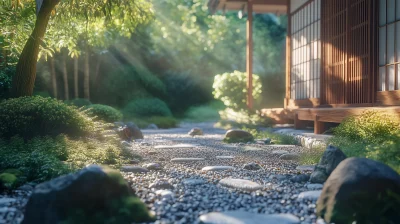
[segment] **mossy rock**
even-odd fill
[[[0,172],[5,173],[13,174],[18,177],[22,175],[22,172],[20,170],[16,169],[7,169]]]
[[[11,173],[1,173],[0,176],[0,191],[6,189],[11,189],[13,188],[17,185],[18,179],[16,175]]]
[[[252,134],[246,131],[240,130],[228,130],[225,135],[225,137],[223,141],[227,143],[238,143],[242,142],[245,143],[254,141],[254,138]]]
[[[154,221],[154,217],[150,214],[146,206],[140,199],[135,196],[132,190],[123,178],[119,171],[111,169],[107,167],[92,165],[76,173],[59,177],[48,182],[37,185],[27,204],[23,224],[38,223],[61,223],[65,224],[70,223],[116,223],[148,222]]]

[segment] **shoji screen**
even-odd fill
[[[380,0],[379,5],[379,70],[378,91],[385,91],[400,90],[400,0]]]
[[[314,0],[301,7],[296,11],[291,14],[291,48],[292,52],[291,71],[291,99],[298,99],[319,98],[320,96],[321,45],[321,37],[320,33],[321,27],[320,17],[321,7],[321,0]]]

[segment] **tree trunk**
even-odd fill
[[[84,69],[84,98],[86,99],[90,99],[90,90],[89,71],[89,47],[86,43],[85,49],[86,53],[85,52]]]
[[[78,81],[78,58],[76,55],[74,58],[74,94],[75,98],[79,98]]]
[[[38,56],[39,50],[39,46],[44,36],[52,10],[58,4],[60,0],[43,0],[43,2],[38,12],[38,13],[34,29],[28,40],[25,45],[23,50],[19,58],[16,68],[16,73],[13,78],[12,96],[16,97],[25,96],[30,96],[33,94],[33,90],[36,76],[36,67]]]
[[[53,92],[53,97],[56,98],[57,98],[58,92],[57,87],[56,74],[54,62],[54,58],[53,57],[49,57],[49,62],[48,60],[49,66],[51,77],[52,86]]]
[[[67,59],[67,55],[65,54],[63,55],[62,56],[62,61],[63,73],[64,89],[64,98],[65,100],[69,100],[69,88],[68,81],[67,66],[67,62],[66,64]]]

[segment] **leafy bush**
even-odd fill
[[[130,152],[125,151],[118,140],[107,139],[102,141],[97,139],[91,138],[80,140],[73,140],[64,135],[59,135],[54,138],[48,137],[36,137],[25,142],[23,138],[17,136],[13,137],[9,140],[0,140],[0,170],[11,169],[17,169],[22,172],[21,183],[28,181],[35,181],[39,182],[51,179],[58,176],[84,167],[90,164],[106,164],[114,167],[118,167],[127,162],[126,158],[131,157]]]
[[[189,109],[185,114],[185,119],[191,121],[199,122],[208,121],[216,121],[220,119],[220,116],[218,112],[219,109],[223,109],[223,104],[222,106],[217,103],[221,101],[217,101],[206,105],[194,107],[189,108]]]
[[[94,104],[87,107],[89,109],[86,113],[90,116],[96,116],[97,119],[107,122],[111,123],[112,122],[121,121],[123,116],[122,117],[122,113],[118,110],[110,106],[99,104]]]
[[[38,96],[34,96],[32,97],[24,97],[11,99],[0,102],[0,137],[8,139],[15,135],[19,135],[25,139],[29,139],[38,136],[43,136],[48,135],[55,136],[62,133],[72,136],[80,136],[88,133],[94,131],[94,123],[86,114],[55,99],[49,98],[45,98]]]
[[[371,143],[378,143],[383,141],[393,135],[399,128],[400,124],[397,118],[385,114],[372,111],[367,111],[357,117],[350,117],[344,120],[339,126],[334,129],[335,136],[344,137],[356,141],[365,141]]]
[[[178,122],[175,118],[171,117],[154,116],[152,117],[147,117],[133,118],[129,119],[129,121],[133,121],[139,128],[147,128],[149,124],[156,124],[158,128],[166,129],[171,128],[177,127],[178,123]]]
[[[170,110],[165,102],[157,98],[144,98],[140,99],[134,100],[127,104],[123,110],[123,113],[125,118],[139,117],[162,116],[172,116],[172,114]]]
[[[167,96],[165,100],[174,114],[183,115],[185,111],[189,108],[194,105],[198,105],[206,103],[213,99],[212,93],[212,81],[211,79],[200,74],[197,75],[190,72],[175,72],[169,71],[164,74],[163,80],[166,86],[167,90],[166,94]]]
[[[81,98],[77,98],[72,100],[67,100],[63,102],[69,105],[73,105],[79,108],[86,106],[88,106],[92,104],[90,100]]]
[[[255,126],[262,126],[267,127],[271,126],[272,122],[271,118],[261,116],[257,113],[255,113],[244,110],[235,111],[235,110],[228,108],[226,108],[226,109],[219,112],[221,119],[225,121],[230,121],[235,123],[239,125],[250,126],[248,127]]]
[[[216,75],[214,81],[213,85],[214,91],[214,98],[220,100],[224,103],[226,107],[230,108],[236,111],[246,109],[247,95],[247,90],[246,86],[247,80],[247,74],[237,71],[232,72],[234,73],[227,73]],[[259,102],[262,90],[262,85],[260,79],[258,75],[253,75],[253,96],[255,104],[255,108],[260,105],[256,103]]]
[[[13,66],[7,66],[4,68],[0,69],[0,99],[5,98],[9,95],[9,92],[11,88],[12,82],[12,78],[15,73],[15,67]]]
[[[275,133],[269,130],[263,131],[259,131],[255,129],[245,128],[242,129],[245,130],[252,134],[256,139],[265,139],[269,138],[274,144],[287,145],[297,145],[298,143],[296,139],[292,136],[291,135],[287,135]]]
[[[100,97],[98,101],[108,105],[114,105],[112,106],[122,107],[126,105],[129,101],[140,98],[156,96],[165,96],[166,88],[164,84],[160,79],[145,68],[140,66],[126,66],[124,67],[120,67],[116,70],[107,75],[102,84],[101,91],[99,94]]]

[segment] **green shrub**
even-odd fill
[[[226,121],[230,121],[240,125],[249,126],[247,127],[255,126],[253,127],[260,126],[269,127],[272,125],[272,121],[270,118],[261,116],[257,113],[249,112],[251,111],[242,110],[236,111],[230,108],[227,108],[224,110],[219,111],[220,116],[222,120]]]
[[[157,116],[154,116],[147,119],[147,121],[150,124],[155,124],[160,128],[164,129],[177,127],[178,122],[175,118],[171,117],[165,117]]]
[[[399,173],[400,173],[400,136],[399,136],[395,139],[386,141],[380,144],[368,145],[366,148],[366,157],[372,159],[383,162],[390,166]]]
[[[162,116],[172,116],[172,114],[170,110],[165,102],[157,98],[144,98],[140,99],[134,100],[127,104],[123,110],[124,118],[141,117]]]
[[[10,172],[10,169],[18,169],[21,173],[23,182],[30,181],[37,181],[39,182],[51,179],[58,176],[84,167],[91,164],[104,164],[113,167],[118,167],[127,162],[127,158],[133,157],[129,152],[124,150],[119,140],[115,139],[100,140],[93,138],[89,138],[78,140],[71,139],[64,135],[59,135],[54,138],[48,137],[36,137],[27,141],[20,137],[16,136],[8,140],[0,140],[0,170]]]
[[[15,174],[7,173],[8,172],[4,172],[0,174],[0,190],[1,192],[2,188],[10,189],[14,188],[17,184],[18,179],[17,178]]]
[[[177,72],[169,71],[164,74],[163,79],[162,79],[167,89],[166,95],[165,99],[168,105],[174,114],[183,115],[191,106],[196,105],[204,104],[208,102],[213,99],[212,92],[212,79],[201,74],[194,74],[191,72]]]
[[[399,128],[400,124],[397,118],[381,113],[373,111],[367,111],[359,116],[355,117],[350,117],[344,120],[338,127],[334,128],[334,135],[340,137],[344,137],[351,140],[358,141],[365,141],[369,143],[378,143],[383,141],[393,135]]]
[[[99,101],[104,104],[111,105],[118,107],[122,107],[126,105],[130,101],[140,98],[156,96],[165,96],[166,88],[164,84],[158,77],[153,74],[147,69],[141,66],[127,66],[123,67],[120,67],[109,74],[107,74],[105,78],[99,93]]]
[[[122,113],[118,110],[110,106],[99,104],[94,104],[87,107],[89,109],[86,113],[90,116],[95,116],[97,120],[98,119],[106,122],[113,123],[111,122],[121,121],[123,116],[122,117]]]
[[[77,98],[72,100],[67,100],[63,102],[69,105],[73,105],[79,108],[86,106],[88,106],[92,104],[90,100],[81,98]]]
[[[197,122],[212,121],[216,121],[220,119],[220,116],[218,110],[223,109],[224,109],[223,105],[217,104],[221,101],[217,101],[206,105],[193,107],[189,108],[189,109],[185,114],[185,119],[191,121]]]
[[[213,94],[215,99],[221,100],[225,105],[227,107],[232,109],[236,111],[246,109],[247,95],[247,90],[246,86],[247,80],[247,74],[237,71],[232,72],[234,73],[227,73],[216,75],[214,81],[213,86],[214,90]],[[258,75],[253,75],[253,96],[255,104],[255,108],[260,107],[259,103],[262,90],[262,85],[260,79]]]
[[[249,132],[257,139],[265,139],[269,138],[274,144],[287,145],[297,145],[298,143],[296,139],[292,136],[291,135],[287,135],[275,133],[271,131],[267,130],[268,131],[258,131],[255,129],[244,128],[243,130],[245,130]]]
[[[70,136],[80,136],[94,131],[95,124],[86,114],[55,99],[49,98],[45,98],[38,96],[34,96],[32,97],[23,97],[11,99],[0,102],[0,138],[6,138],[8,139],[15,135],[19,135],[25,139],[29,139],[38,136],[43,136],[47,135],[54,136],[64,133]]]
[[[12,78],[15,73],[15,66],[7,66],[1,69],[0,70],[0,99],[2,99],[8,97],[10,89],[11,89],[12,82]]]

